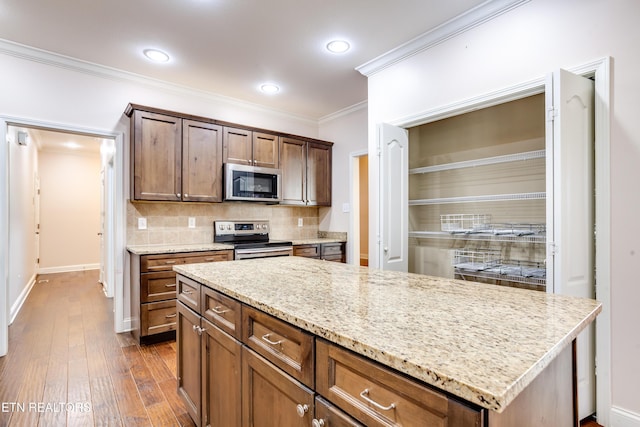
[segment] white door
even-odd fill
[[[547,233],[548,244],[547,257],[547,291],[559,294],[590,298],[595,296],[594,188],[594,81],[559,69],[548,77],[546,92],[547,122]],[[577,362],[579,415],[581,419],[595,412],[595,337],[593,324],[588,329],[582,332],[577,339]]]
[[[379,256],[381,268],[385,270],[408,271],[408,148],[408,132],[404,129],[383,123],[379,127],[380,167],[380,206],[381,210],[380,217],[380,233]]]
[[[106,257],[105,250],[105,243],[104,239],[105,235],[105,209],[106,203],[105,180],[105,169],[103,166],[100,173],[100,228],[98,232],[100,249],[100,258],[99,281],[103,286],[105,293],[107,293],[105,285],[106,281],[105,270]]]
[[[40,271],[39,270],[39,264],[40,242],[40,181],[39,176],[37,173],[34,178],[35,187],[34,190],[34,205],[35,227],[35,253],[36,257],[35,261],[36,267],[36,272]]]

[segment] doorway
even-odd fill
[[[8,325],[19,310],[34,283],[35,275],[47,266],[36,264],[44,259],[45,253],[38,254],[35,248],[41,248],[36,239],[42,237],[37,226],[43,222],[35,218],[36,204],[42,204],[42,197],[36,197],[38,187],[44,184],[39,168],[36,143],[38,131],[69,136],[81,140],[79,150],[90,141],[98,157],[98,175],[103,172],[105,179],[104,190],[101,195],[99,177],[94,190],[105,210],[104,222],[96,214],[97,227],[92,232],[96,239],[103,238],[99,258],[93,266],[98,269],[101,263],[104,267],[102,283],[107,297],[114,297],[114,328],[116,332],[123,332],[125,328],[122,292],[123,282],[123,260],[117,256],[124,246],[124,231],[122,227],[124,220],[124,193],[122,165],[123,161],[123,134],[13,118],[0,118],[0,139],[7,144],[5,149],[0,150],[0,164],[3,172],[0,176],[0,237],[3,255],[0,259],[0,292],[6,304],[0,304],[0,356],[8,352]],[[25,157],[29,166],[24,193],[27,209],[32,227],[21,224],[19,228],[10,225],[16,217],[14,198],[18,193],[12,184],[22,181],[11,173],[20,170],[23,164],[13,164],[10,150],[22,150],[21,154],[31,150]],[[27,266],[15,272],[16,259]],[[17,245],[21,250],[17,251],[11,250]],[[26,135],[18,136],[18,130]],[[28,132],[36,132],[31,138]],[[33,180],[33,185],[27,184]]]
[[[369,230],[369,193],[368,176],[369,172],[368,163],[368,155],[367,151],[354,152],[350,154],[351,200],[352,205],[350,223],[350,248],[349,259],[351,264],[362,266],[368,266]]]

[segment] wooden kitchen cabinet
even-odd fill
[[[190,416],[196,423],[199,427],[202,416],[201,369],[201,354],[202,350],[200,324],[200,316],[191,310],[178,300],[177,305],[177,383],[178,393],[181,397]]]
[[[131,175],[132,188],[131,193],[132,200],[222,202],[222,127],[214,124],[138,109],[130,105],[125,113],[131,117],[131,156],[132,160]]]
[[[332,242],[330,243],[323,243],[296,245],[293,246],[293,256],[300,256],[310,258],[320,259],[345,263],[346,261],[346,242]]]
[[[131,287],[131,302],[132,334],[139,343],[148,343],[174,339],[176,327],[176,298],[181,298],[185,303],[190,304],[189,298],[193,299],[195,303],[199,304],[195,294],[188,294],[183,291],[191,292],[187,287],[177,292],[178,285],[173,267],[175,265],[233,260],[233,250],[229,250],[142,255],[130,253]]]
[[[241,388],[241,374],[242,370],[241,361],[242,344],[236,339],[221,330],[202,317],[203,336],[201,362],[202,370],[202,426],[211,427],[242,427]]]
[[[238,128],[225,127],[223,132],[223,144],[224,162],[263,167],[278,168],[279,164],[279,139],[278,135]]]
[[[146,111],[132,110],[131,131],[132,139],[131,143],[132,175],[132,199],[137,200],[181,201],[182,183],[182,120],[176,117]]]
[[[314,395],[313,391],[284,373],[274,365],[262,357],[246,347],[243,347],[242,362],[242,401],[243,425],[255,427],[306,427],[311,425],[314,412]]]
[[[282,172],[282,190],[283,196],[281,204],[286,204],[310,206],[331,206],[332,144],[315,141],[309,141],[288,137],[280,137],[280,164]]]

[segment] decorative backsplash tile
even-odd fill
[[[289,240],[309,239],[318,237],[319,217],[319,207],[272,206],[256,203],[223,203],[209,204],[187,203],[137,202],[127,201],[127,245],[172,244],[190,244],[209,243],[213,241],[213,221],[226,219],[237,220],[269,220],[271,227],[270,237],[274,239]],[[147,229],[138,230],[138,219],[143,217],[147,219]],[[195,228],[188,228],[189,217],[195,218]],[[303,226],[298,228],[298,218],[302,218]]]

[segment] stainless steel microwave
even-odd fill
[[[281,201],[282,175],[280,169],[269,168],[227,163],[224,166],[224,172],[225,200],[248,201],[277,202]]]

